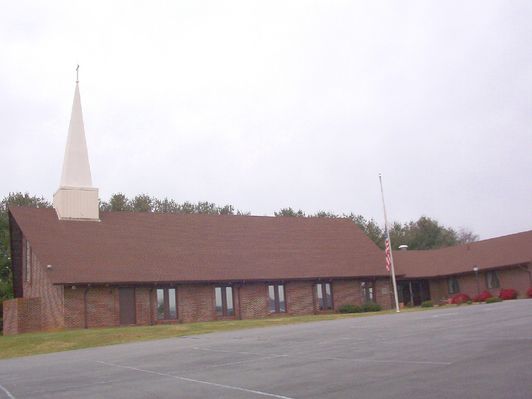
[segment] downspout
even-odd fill
[[[154,324],[153,317],[153,295],[154,289],[152,286],[149,291],[149,309],[150,325],[152,325]],[[177,289],[176,291],[176,303],[177,301]],[[177,307],[176,309],[177,312]],[[175,305],[177,306],[177,304]]]
[[[87,329],[88,327],[88,310],[87,297],[89,289],[89,287],[87,286],[84,291],[83,297],[84,307],[84,328]]]
[[[241,320],[242,320],[241,309],[241,294],[240,292],[241,286],[240,284],[237,288],[238,290],[237,294],[238,306],[238,319]]]
[[[313,314],[318,314],[318,307],[316,293],[316,285],[313,281],[312,286],[312,291],[313,309]]]

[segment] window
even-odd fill
[[[280,284],[275,285],[268,285],[268,308],[270,313],[286,313],[286,305],[285,298],[284,285]]]
[[[25,261],[24,265],[25,281],[27,282],[31,282],[31,276],[32,262],[31,249],[29,241],[25,240]]]
[[[332,310],[333,306],[332,301],[332,294],[331,287],[330,283],[317,283],[316,286],[316,291],[318,303],[319,310]]]
[[[362,281],[361,284],[361,294],[363,302],[375,302],[375,297],[374,282],[372,281]]]
[[[448,293],[451,294],[455,294],[459,292],[459,284],[458,279],[454,277],[450,277],[448,280]]]
[[[233,292],[232,287],[228,286],[222,287],[215,287],[215,310],[217,316],[234,316],[233,296]]]
[[[487,288],[499,288],[500,286],[500,284],[496,271],[488,271],[486,274],[486,282]]]
[[[157,300],[157,320],[173,320],[177,319],[177,311],[176,288],[158,288],[156,292]]]

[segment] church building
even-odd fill
[[[385,254],[354,223],[345,219],[113,212],[100,212],[98,190],[93,186],[84,129],[79,87],[77,81],[60,184],[53,198],[53,209],[10,207],[9,215],[12,267],[15,299],[4,302],[4,334],[15,334],[29,331],[240,319],[276,317],[334,312],[344,305],[359,305],[369,301],[378,303],[384,309],[391,309],[392,300],[391,279],[385,267]],[[402,303],[448,297],[447,282],[451,277],[470,290],[473,267],[479,268],[482,274],[494,272],[500,282],[524,290],[531,286],[532,231],[520,234],[449,249],[397,253],[396,265]]]
[[[9,209],[14,289],[16,299],[4,302],[4,332],[12,333],[45,329],[78,328],[251,318],[331,312],[343,305],[375,301],[385,308],[390,308],[390,286],[382,252],[361,230],[348,220],[338,219],[214,215],[166,214],[99,211],[98,189],[93,186],[84,129],[79,88],[76,84],[60,186],[53,198],[53,209],[14,207]]]

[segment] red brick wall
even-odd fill
[[[68,287],[64,287],[64,324],[66,328],[84,328],[85,326],[84,294],[85,289],[81,288],[74,290]]]
[[[436,279],[429,279],[429,285],[431,300],[435,303],[439,303],[440,301],[448,299],[449,295],[448,292],[447,279],[441,278]]]
[[[3,331],[4,335],[12,335],[22,333],[38,331],[42,329],[41,320],[41,302],[40,298],[17,298],[3,302],[4,310],[4,322]]]
[[[95,327],[118,326],[119,320],[118,289],[106,287],[91,287],[87,289],[84,287],[78,287],[74,290],[67,286],[64,291],[64,301],[65,299],[64,313],[65,327],[70,328],[84,328],[86,321],[88,327]]]
[[[18,315],[19,327],[19,332],[28,332],[39,331],[42,327],[41,320],[42,320],[41,316],[42,312],[41,298],[17,298]]]
[[[72,328],[118,326],[120,314],[118,288],[108,287],[78,287],[74,289],[68,287],[62,290],[64,297],[64,311],[60,326]],[[180,322],[194,322],[221,319],[215,315],[214,302],[214,284],[193,284],[177,286],[178,318]],[[267,308],[267,283],[251,283],[233,287],[234,295],[235,318],[247,319],[265,317],[270,315]],[[285,282],[287,315],[304,315],[316,313],[315,283],[311,281]],[[147,325],[156,323],[156,304],[155,289],[144,287],[136,287],[135,292],[137,325]],[[362,304],[360,280],[337,280],[332,282],[333,301],[335,310],[346,304]],[[390,287],[387,279],[376,280],[375,289],[376,301],[386,309],[391,307]],[[38,287],[46,283],[36,284],[36,281],[45,282],[47,278],[41,269],[33,272],[32,284],[26,286],[26,292],[39,292]],[[18,316],[8,309],[6,319],[7,330],[12,329],[10,320]],[[50,320],[43,317],[40,320]]]
[[[177,287],[178,314],[179,320],[186,322],[215,320],[214,307],[214,286],[208,285],[186,285]],[[98,287],[90,287],[87,292],[87,321],[88,327],[118,326],[120,322],[118,288]],[[65,326],[69,328],[84,328],[85,324],[84,304],[85,287],[78,287],[77,289],[65,288]],[[146,325],[157,323],[156,316],[156,298],[154,289],[138,286],[135,290],[136,312],[137,325]]]
[[[458,277],[460,292],[465,293],[471,297],[475,296],[477,293],[477,288],[475,275],[473,273],[461,276]],[[483,273],[479,273],[479,283],[480,291],[486,290],[486,285]],[[498,290],[496,290],[497,294],[498,296]],[[447,282],[445,280],[445,285]],[[444,286],[447,288],[447,285]]]
[[[101,327],[119,325],[119,310],[118,288],[102,287],[78,287],[74,289],[67,286],[64,290],[64,326],[68,328]],[[177,286],[178,316],[180,322],[191,322],[216,320],[214,305],[214,285],[208,284],[203,285],[194,284]],[[267,306],[267,283],[251,283],[233,287],[234,296],[235,318],[250,319],[270,316]],[[287,314],[294,315],[304,315],[316,313],[316,307],[313,281],[285,282]],[[136,287],[135,292],[137,325],[148,325],[156,322],[156,302],[155,289],[144,287]],[[360,280],[339,280],[332,282],[333,302],[336,309],[345,304],[361,304]],[[379,303],[386,309],[390,306],[389,295],[380,294],[382,288],[386,287],[387,281],[377,281],[375,292]],[[6,325],[10,325],[8,314]]]
[[[63,286],[53,285],[50,280],[49,275],[53,273],[53,269],[47,269],[46,265],[42,265],[39,261],[38,257],[32,247],[31,256],[31,266],[30,281],[23,280],[23,298],[41,298],[41,324],[43,330],[58,329],[64,327],[63,303]],[[24,253],[23,259],[26,258]]]
[[[178,303],[178,316],[180,321],[187,322],[207,321],[215,319],[214,298],[214,285],[181,285],[177,287]]]
[[[235,314],[234,317],[230,317],[230,319],[240,319],[242,318],[240,312],[241,305],[240,302],[240,294],[239,289],[240,291],[240,286],[233,286],[233,300],[234,310]],[[215,302],[213,298],[213,307],[215,310]]]
[[[254,284],[245,284],[238,288],[240,300],[240,318],[245,319],[259,318],[268,316],[269,312],[267,307],[268,303],[267,298],[268,293],[267,290],[267,284],[261,283]]]
[[[156,301],[155,300],[155,293],[153,289],[147,288],[139,287],[135,289],[136,313],[136,321],[137,325],[148,325],[153,324],[152,320],[153,320],[155,312]]]
[[[90,287],[87,292],[87,323],[89,328],[92,327],[117,326],[119,325],[119,313],[118,292],[118,288],[94,287],[96,288]]]
[[[526,293],[529,288],[532,287],[531,275],[530,275],[529,271],[532,272],[532,266],[528,264],[528,267],[524,269],[518,267],[514,268],[510,268],[498,271],[498,276],[500,284],[500,288],[513,288],[517,290],[520,297],[526,297]],[[486,284],[486,280],[483,275],[484,284]]]
[[[360,286],[360,281],[356,280],[340,280],[336,281],[333,281],[332,286],[333,299],[334,309],[337,310],[341,307],[345,305],[360,305],[362,301],[361,299]]]
[[[313,282],[309,281],[302,281],[300,282],[287,282],[285,285],[285,289],[287,305],[287,312],[292,315],[298,315],[313,314],[315,311],[314,286]]]
[[[278,317],[279,313],[270,313],[268,307],[268,283],[253,283],[242,285],[240,289],[241,313],[241,318],[244,319],[267,317],[271,316]],[[298,281],[294,282],[284,282],[287,315],[302,315],[313,314],[316,310],[314,294],[314,283],[310,281]]]
[[[516,289],[521,297],[525,297],[527,289],[531,286],[530,275],[527,271],[519,267],[499,269],[496,271],[500,284],[500,288],[487,289],[486,272],[479,272],[478,282],[480,292],[487,290],[494,296],[498,296],[501,288],[512,288]],[[443,299],[447,299],[453,295],[448,293],[448,278],[430,279],[430,285],[431,297],[433,301],[437,302]],[[460,292],[473,297],[477,294],[477,280],[474,271],[466,275],[456,276],[459,283]]]
[[[7,300],[3,302],[3,335],[14,335],[18,333],[18,314],[17,299],[13,299],[11,300]]]
[[[375,302],[379,304],[384,309],[391,309],[392,307],[393,288],[391,287],[391,283],[389,279],[377,279],[375,285]]]
[[[364,298],[362,297],[361,282],[365,280],[351,279],[349,280],[339,280],[333,281],[332,287],[334,308],[337,312],[342,305],[362,305],[364,302]],[[374,288],[375,302],[382,306],[383,309],[390,309],[392,306],[392,298],[393,293],[389,279],[377,279],[375,281]]]

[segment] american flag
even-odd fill
[[[386,231],[385,246],[386,266],[387,271],[390,272],[391,264],[391,255],[390,240],[389,236],[388,231]]]

